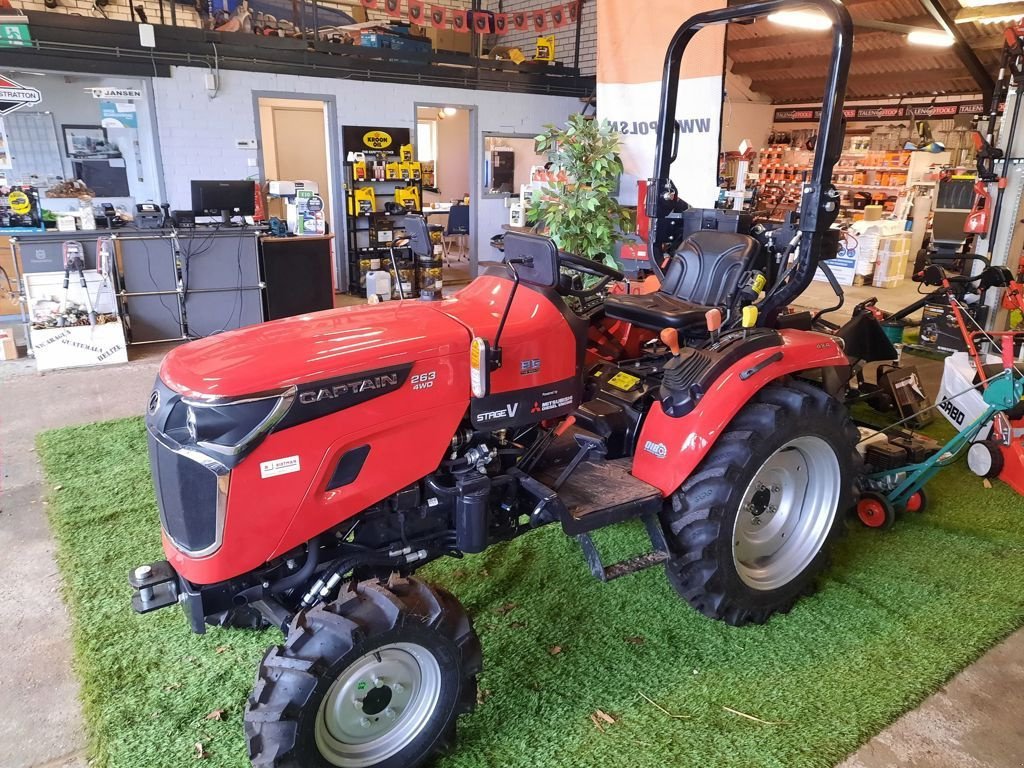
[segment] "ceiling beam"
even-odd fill
[[[891,98],[893,93],[903,96],[931,96],[935,86],[934,80],[900,79],[881,79],[874,77],[853,82],[847,89],[846,100],[872,98]],[[819,103],[822,98],[822,90],[820,84],[816,87],[809,84],[805,86],[787,86],[767,84],[757,90],[761,93],[770,97],[774,103]],[[946,78],[945,82],[948,86],[946,95],[978,93],[976,85],[968,75],[962,78]]]
[[[919,58],[927,58],[930,66],[937,60],[943,64],[959,69],[959,63],[955,55],[950,50],[917,48],[911,50],[901,48],[892,50],[876,51],[865,51],[860,56],[855,48],[851,64],[851,74],[859,74],[855,70],[868,66],[901,63],[910,63]],[[823,69],[828,60],[826,55],[816,55],[781,59],[758,61],[732,61],[731,71],[735,74],[751,76],[774,74],[785,75],[804,69]]]
[[[963,8],[956,13],[954,20],[956,24],[975,23],[991,19],[997,19],[1005,17],[1024,18],[1024,2],[1012,2],[973,8]],[[999,30],[1000,26],[994,26],[994,30]]]
[[[955,24],[942,4],[939,0],[921,0],[925,9],[935,20],[938,25],[951,36],[955,42],[953,47],[964,66],[976,81],[986,103],[991,99],[995,86],[995,80],[977,54],[972,48],[961,27]]]

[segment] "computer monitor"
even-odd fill
[[[228,223],[232,216],[251,216],[255,214],[255,195],[254,182],[250,180],[192,180],[191,185],[192,209],[194,214],[201,216],[221,216],[224,223]]]

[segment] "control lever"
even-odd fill
[[[742,309],[741,323],[743,328],[743,338],[746,339],[748,330],[754,327],[757,321],[759,312],[757,306],[749,305]]]
[[[677,329],[671,328],[665,328],[660,332],[659,337],[663,343],[667,346],[672,354],[672,358],[666,363],[663,369],[663,386],[670,391],[679,389],[684,385],[683,370],[684,361],[690,355],[684,356]]]
[[[712,308],[705,313],[706,326],[711,336],[712,341],[717,341],[718,337],[718,333],[722,325],[723,319],[721,310],[717,308]]]

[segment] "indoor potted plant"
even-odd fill
[[[608,121],[591,120],[577,113],[571,117],[564,128],[547,124],[545,132],[535,137],[537,153],[546,153],[554,169],[555,181],[548,181],[541,191],[533,195],[529,211],[530,218],[541,223],[548,234],[562,250],[606,263],[610,266],[618,266],[614,257],[616,244],[624,234],[632,232],[635,225],[635,211],[619,204],[615,196],[623,169],[621,157],[619,135]]]

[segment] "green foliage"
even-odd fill
[[[544,133],[535,138],[537,153],[547,153],[554,166],[565,173],[567,181],[563,183],[549,183],[534,199],[530,211],[531,217],[543,221],[550,235],[562,250],[614,265],[614,246],[622,234],[633,231],[635,224],[635,212],[620,205],[614,196],[624,167],[619,154],[620,146],[619,135],[607,121],[589,120],[578,114],[571,116],[565,128],[548,125]]]

